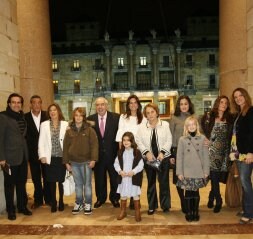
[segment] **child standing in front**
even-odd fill
[[[118,153],[116,160],[115,158],[114,169],[118,172],[118,176],[117,180],[118,182],[118,186],[117,193],[119,193],[121,197],[121,210],[119,215],[116,219],[121,220],[126,217],[126,210],[127,198],[133,197],[134,201],[135,215],[135,219],[137,222],[141,221],[140,206],[140,201],[141,187],[143,175],[143,170],[144,164],[141,153],[137,148],[137,145],[135,141],[134,136],[131,132],[125,132],[122,137],[122,146]]]
[[[209,164],[208,147],[205,143],[205,136],[200,134],[198,120],[194,116],[190,116],[185,120],[184,129],[184,134],[179,140],[178,148],[177,153],[176,170],[176,174],[178,178],[177,186],[185,190],[185,203],[187,211],[185,217],[187,221],[199,221],[199,200],[200,202],[199,188],[205,187],[208,179],[210,168]]]

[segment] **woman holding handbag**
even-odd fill
[[[158,207],[158,203],[156,187],[156,178],[158,174],[159,187],[160,189],[160,205],[164,213],[168,213],[170,209],[171,205],[170,191],[169,184],[169,162],[170,150],[172,142],[172,138],[168,122],[160,120],[159,115],[159,110],[157,105],[152,103],[148,103],[144,108],[143,113],[146,118],[148,122],[140,125],[136,135],[136,141],[138,148],[141,152],[144,158],[146,158],[145,166],[144,166],[146,173],[148,181],[147,195],[148,199],[148,215],[153,215]],[[161,160],[160,171],[158,171],[152,167],[147,164],[147,161],[153,161],[154,159]]]
[[[236,88],[232,94],[232,102],[237,112],[237,116],[234,123],[232,140],[231,143],[231,147],[235,153],[230,154],[230,158],[236,161],[238,168],[243,190],[242,199],[243,214],[240,220],[240,224],[246,224],[250,223],[253,217],[253,191],[251,177],[252,179],[253,163],[253,109],[251,99],[248,93],[245,89],[241,88]]]
[[[214,103],[213,107],[210,112],[207,112],[201,119],[201,126],[205,136],[208,138],[209,142],[210,171],[211,189],[207,206],[209,208],[213,208],[213,212],[216,213],[220,212],[222,205],[222,199],[220,191],[220,182],[226,183],[226,177],[228,174],[228,165],[230,148],[230,144],[232,133],[233,120],[232,116],[230,112],[230,104],[229,100],[227,96],[222,95],[217,98]],[[214,199],[216,203],[214,207]],[[225,180],[223,177],[225,174]]]

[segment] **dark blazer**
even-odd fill
[[[28,147],[29,155],[29,160],[38,160],[38,147],[39,131],[38,131],[32,116],[31,112],[29,112],[25,114],[25,119],[27,123],[27,130],[26,139]],[[40,124],[48,119],[46,111],[41,111],[41,115]]]
[[[119,114],[107,111],[107,116],[104,135],[104,138],[101,137],[99,126],[98,118],[98,114],[97,113],[89,116],[86,120],[92,121],[95,123],[93,127],[95,130],[97,134],[99,143],[99,160],[102,156],[106,156],[104,158],[108,161],[109,161],[113,164],[115,159],[117,155],[118,147],[118,142],[115,141],[118,128],[118,124],[120,115]]]
[[[237,120],[236,129],[236,139],[238,151],[242,154],[253,153],[253,107],[250,107],[248,111],[245,116],[240,115],[239,119]]]
[[[16,120],[11,118],[7,116],[3,113],[1,113],[0,116],[0,161],[6,160],[6,162],[12,166],[16,166],[21,164],[24,158],[27,159],[27,147],[26,142],[24,137],[21,133],[18,124]]]

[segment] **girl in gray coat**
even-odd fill
[[[176,173],[178,177],[177,186],[185,190],[185,203],[187,211],[185,217],[187,221],[199,221],[199,200],[200,202],[199,188],[206,186],[208,175],[209,177],[209,165],[208,146],[204,144],[205,136],[201,135],[199,131],[199,127],[198,120],[194,116],[190,116],[185,120],[184,129],[184,136],[180,137],[178,147],[177,154],[176,169]]]

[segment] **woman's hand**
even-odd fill
[[[173,164],[174,166],[175,162],[175,158],[170,158],[169,161],[170,159],[170,164]]]
[[[134,175],[134,171],[130,171],[128,174],[129,177],[132,177]]]
[[[123,177],[127,177],[128,175],[129,174],[124,171],[122,169],[119,173],[119,175],[121,175]]]
[[[210,142],[206,137],[204,140],[204,146],[209,147]]]
[[[46,157],[41,157],[43,158],[40,158],[41,163],[46,164]]]
[[[208,178],[209,175],[208,174],[204,174],[204,178]]]
[[[157,159],[161,161],[164,159],[164,155],[161,151],[158,155]]]
[[[94,168],[95,164],[95,161],[90,161],[89,164],[89,168],[92,168],[90,169]]]
[[[5,165],[6,161],[7,160],[2,160],[4,161],[0,161],[0,165],[3,166]]]
[[[184,176],[182,175],[178,175],[178,179],[181,181],[184,180]]]
[[[70,164],[68,163],[66,164],[66,168],[70,173],[72,170],[72,168]]]
[[[146,159],[149,161],[152,161],[153,159],[153,154],[150,152],[149,151],[146,155]]]
[[[253,163],[253,154],[251,153],[247,153],[245,161],[246,164],[249,164]]]

